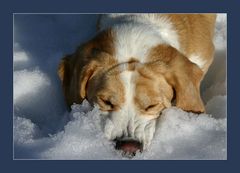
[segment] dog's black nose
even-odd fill
[[[139,151],[141,152],[143,150],[143,146],[142,143],[141,143],[138,141],[131,139],[124,140],[118,139],[117,141],[116,139],[116,144],[115,148],[118,150],[122,150],[124,154],[127,154],[129,156],[134,156],[138,150]]]

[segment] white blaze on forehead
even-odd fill
[[[104,130],[105,134],[108,139],[113,140],[118,137],[123,137],[121,136],[130,137],[134,137],[134,118],[136,114],[133,103],[134,91],[134,83],[132,82],[133,78],[132,80],[133,73],[129,71],[124,71],[120,73],[120,75],[121,81],[118,81],[123,83],[124,87],[124,91],[121,91],[125,93],[125,101],[120,110],[115,112],[111,112],[110,115],[106,121],[105,127]]]
[[[123,108],[122,106],[122,111],[128,115],[124,116],[128,122],[127,127],[127,131],[128,137],[132,137],[139,140],[139,141],[143,142],[145,148],[149,144],[152,139],[153,135],[155,131],[155,120],[151,120],[151,118],[147,116],[141,115],[138,112],[134,103],[134,98],[137,93],[135,93],[136,89],[135,81],[138,75],[139,74],[135,71],[125,71],[120,74],[122,82],[123,82],[125,90],[125,102]]]
[[[120,74],[121,79],[125,89],[125,107],[128,106],[132,107],[133,102],[133,98],[135,94],[135,87],[134,76],[136,72],[132,71],[126,71],[128,70],[124,71]]]

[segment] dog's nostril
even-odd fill
[[[125,154],[131,154],[129,155],[134,156],[138,150],[139,151],[141,152],[143,150],[143,146],[142,143],[138,142],[140,141],[133,140],[127,139],[129,140],[116,140],[116,144],[115,148],[118,150],[122,150]]]

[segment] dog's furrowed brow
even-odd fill
[[[105,74],[114,75],[122,73],[124,71],[134,71],[137,67],[141,66],[141,63],[139,61],[131,60],[127,62],[125,62],[119,63],[112,66],[103,73]]]

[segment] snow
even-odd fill
[[[72,105],[72,112],[67,112],[62,93],[61,85],[56,73],[58,64],[63,55],[73,52],[78,45],[93,36],[95,32],[94,26],[98,15],[75,15],[71,14],[67,15],[30,15],[18,14],[14,16],[14,55],[13,59],[14,73],[14,113],[13,117],[14,149],[14,159],[98,159],[121,160],[130,158],[122,157],[120,152],[115,150],[113,142],[106,140],[103,131],[102,122],[105,120],[100,116],[100,112],[97,107],[91,107],[86,100],[80,105]],[[227,119],[226,72],[226,14],[219,14],[217,19],[215,40],[216,52],[215,59],[207,75],[202,84],[201,91],[206,108],[208,114],[202,114],[198,115],[186,112],[174,107],[164,110],[158,121],[154,138],[149,148],[142,153],[138,153],[131,159],[168,159],[172,160],[181,159],[216,159],[218,160],[227,159]]]
[[[47,76],[37,69],[31,71],[23,70],[15,71],[14,74],[14,101],[16,101],[16,103],[21,103],[21,97],[23,97],[22,101],[26,101],[25,98],[25,96],[29,96],[30,95],[35,97],[39,95],[39,91],[40,93],[42,89],[43,91],[45,88],[50,86],[50,82]],[[22,55],[20,52],[19,55]]]

